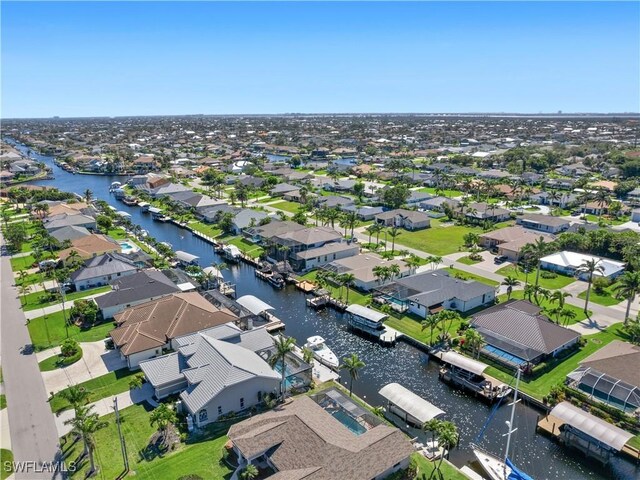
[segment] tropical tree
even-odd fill
[[[472,328],[468,328],[465,332],[464,336],[465,342],[471,349],[475,354],[476,358],[479,358],[481,348],[485,344],[484,339],[480,333],[476,330]]]
[[[259,473],[259,472],[256,466],[250,463],[241,471],[240,476],[241,480],[252,480],[258,477]]]
[[[129,389],[132,390],[138,389],[142,387],[144,382],[144,374],[137,374],[133,376],[132,377],[129,382]]]
[[[431,432],[432,442],[432,443],[435,442],[435,437],[436,433],[438,430],[442,421],[436,418],[432,418],[432,419],[428,421],[423,424],[422,429],[427,432]]]
[[[628,334],[632,343],[636,344],[640,344],[640,319],[636,319],[628,322],[624,327],[624,332]]]
[[[399,229],[398,227],[394,226],[387,231],[388,235],[392,238],[392,249],[391,253],[393,254],[395,250],[395,242],[397,237],[402,233]]]
[[[433,345],[433,334],[435,329],[440,323],[440,318],[436,315],[428,315],[425,319],[421,321],[421,330],[423,331],[429,327],[430,333],[430,340],[429,345]]]
[[[548,244],[545,241],[544,237],[540,236],[535,242],[525,245],[522,250],[525,255],[529,254],[535,259],[536,263],[536,275],[535,284],[537,287],[539,283],[540,269],[540,260],[547,252],[549,248]]]
[[[74,417],[64,422],[67,425],[71,425],[74,432],[82,438],[84,446],[84,450],[83,455],[88,455],[90,463],[90,469],[87,476],[91,476],[96,470],[94,456],[95,447],[94,434],[98,431],[108,426],[108,422],[101,420],[98,414],[92,411],[94,405],[89,405],[80,407],[76,409]]]
[[[174,409],[170,407],[167,403],[162,403],[152,411],[149,416],[149,421],[151,426],[156,426],[162,437],[162,444],[167,446],[168,437],[167,433],[169,425],[177,423],[177,415]]]
[[[81,386],[77,385],[69,385],[67,388],[56,394],[64,400],[76,411],[87,403],[89,398],[89,391],[85,388]]]
[[[564,319],[563,325],[567,326],[566,325],[570,322],[568,321],[575,319],[577,315],[575,311],[571,309],[567,308],[563,308],[561,312],[560,313],[560,317]]]
[[[511,299],[512,292],[514,287],[518,286],[522,283],[514,277],[512,276],[506,276],[502,282],[501,285],[503,285],[507,287],[506,292],[509,300],[510,299]]]
[[[90,203],[93,198],[93,192],[89,189],[87,188],[83,193],[83,197],[86,203]]]
[[[303,361],[309,364],[313,364],[314,360],[314,351],[309,348],[305,346],[305,347],[302,348]]]
[[[590,298],[591,289],[593,281],[593,277],[595,273],[604,274],[604,268],[601,264],[601,260],[596,258],[592,258],[583,261],[581,265],[577,269],[578,274],[587,274],[588,286],[585,299],[584,311],[588,316],[588,306]]]
[[[416,269],[422,264],[421,260],[418,256],[414,254],[410,254],[408,257],[403,259],[405,263],[409,268],[411,274],[415,273]]]
[[[447,451],[447,456],[449,455],[449,451],[459,443],[459,434],[455,424],[449,421],[441,421],[437,430],[437,440],[440,447]],[[445,455],[442,455],[439,460],[435,468],[432,472],[430,478],[437,472],[440,478],[443,478],[441,468]]]
[[[355,275],[350,273],[345,273],[339,276],[340,280],[340,281],[346,288],[346,303],[350,302],[349,301],[349,295],[350,287],[353,286],[355,279]]]
[[[558,307],[561,309],[565,308],[566,298],[573,296],[570,293],[559,290],[554,290],[549,296],[549,302],[554,304],[557,303]]]
[[[282,336],[277,336],[274,340],[275,351],[268,360],[269,365],[273,368],[280,363],[281,373],[281,401],[284,401],[286,390],[285,386],[286,376],[286,357],[294,350],[295,344],[295,339],[292,337],[286,338]]]
[[[626,325],[629,319],[631,305],[640,289],[640,271],[633,272],[627,271],[620,277],[618,282],[614,289],[618,298],[627,300],[627,304],[624,323]]]
[[[343,364],[339,366],[341,370],[345,370],[349,373],[350,379],[349,393],[352,397],[352,391],[353,381],[358,379],[359,374],[359,370],[367,366],[354,352],[350,356],[343,359]]]

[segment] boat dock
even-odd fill
[[[323,308],[328,305],[329,301],[328,296],[324,295],[320,296],[306,299],[306,305],[309,307],[317,310]]]
[[[314,290],[316,289],[316,285],[313,283],[306,280],[301,280],[303,281],[297,281],[296,280],[295,285],[297,289],[302,291],[305,293],[310,293]]]

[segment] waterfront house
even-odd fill
[[[280,256],[279,251],[287,250],[289,260],[294,258],[297,253],[318,248],[324,246],[329,243],[342,241],[342,235],[334,229],[327,227],[318,226],[299,229],[299,230],[283,232],[275,235],[270,238],[270,246],[269,257],[276,258]]]
[[[540,307],[523,300],[511,300],[504,303],[491,307],[476,314],[471,322],[471,327],[475,328],[482,336],[484,340],[484,345],[481,350],[482,354],[503,365],[514,368],[521,366],[533,366],[549,358],[555,357],[561,352],[576,345],[580,338],[580,334],[572,330],[559,326],[540,313]]]
[[[100,296],[94,299],[99,308],[104,319],[112,318],[116,314],[128,308],[144,303],[175,293],[180,292],[180,290],[170,279],[159,270],[151,269],[138,272],[128,276],[111,281],[112,291]]]
[[[562,251],[540,258],[540,267],[543,269],[560,273],[564,275],[573,276],[577,276],[582,280],[588,280],[588,273],[584,273],[578,274],[579,267],[586,261],[597,260],[599,265],[604,269],[604,273],[594,272],[595,277],[601,276],[605,278],[614,279],[624,272],[624,263],[610,259],[581,253],[566,251]]]
[[[230,427],[228,436],[242,468],[249,463],[265,465],[273,472],[272,478],[316,480],[345,479],[356,480],[381,480],[409,466],[410,457],[414,451],[410,441],[401,431],[380,421],[361,407],[337,392],[331,390],[314,397],[302,396],[273,410],[256,415]]]
[[[63,227],[55,230],[50,233],[51,237],[55,238],[58,242],[62,243],[68,240],[70,241],[81,238],[92,234],[84,227],[69,226],[67,227]]]
[[[289,261],[293,269],[297,271],[308,271],[314,268],[323,266],[331,262],[359,254],[360,249],[357,243],[343,242],[331,242],[319,247],[297,252],[293,254],[289,257]]]
[[[388,227],[396,227],[403,228],[410,231],[419,230],[430,227],[430,218],[426,214],[417,211],[402,209],[395,209],[375,215],[375,221],[380,225]]]
[[[452,209],[455,210],[459,207],[460,202],[454,199],[442,196],[438,196],[422,201],[419,205],[421,209],[431,211],[443,212],[446,204]]]
[[[263,244],[269,242],[272,237],[289,232],[297,231],[305,229],[306,227],[295,222],[289,221],[271,220],[270,222],[263,225],[259,225],[245,228],[243,234],[246,238],[254,243]]]
[[[451,276],[445,268],[432,271],[428,271],[395,280],[387,285],[377,288],[374,293],[374,302],[388,304],[393,308],[401,312],[408,311],[422,318],[445,309],[455,310],[464,313],[476,308],[492,304],[495,300],[495,288],[474,280],[462,280]]]
[[[269,215],[262,211],[251,209],[242,209],[234,215],[231,227],[234,235],[240,235],[247,227],[258,225],[263,220],[269,217]]]
[[[75,251],[79,256],[83,260],[107,253],[116,253],[120,252],[122,248],[120,244],[107,235],[97,234],[91,234],[71,240],[71,246],[58,252],[58,257],[65,263],[72,251]]]
[[[114,315],[114,320],[117,327],[109,333],[120,353],[130,369],[138,368],[141,361],[160,355],[167,349],[174,349],[173,339],[177,337],[238,320],[237,316],[226,308],[218,308],[209,302],[197,292],[187,292],[185,293],[172,293],[166,296],[130,307]]]
[[[631,368],[631,366],[640,366],[640,346],[618,340],[614,340],[598,350],[580,362],[579,367],[567,375],[567,386],[587,394],[590,398],[607,404],[626,412],[633,412],[640,409],[640,368]]]
[[[138,174],[142,174],[150,172],[158,169],[158,162],[151,156],[144,155],[137,158],[133,160],[133,167]]]
[[[80,291],[95,287],[104,286],[115,279],[136,273],[139,269],[135,264],[124,256],[116,253],[108,253],[106,254],[91,258],[85,261],[84,265],[72,273],[70,277],[75,287],[76,291]]]
[[[84,202],[67,203],[65,202],[45,202],[49,204],[48,217],[52,217],[57,215],[64,214],[72,215],[83,214],[89,216],[95,216],[95,211],[93,207]]]
[[[202,427],[225,415],[245,411],[261,403],[265,394],[274,394],[279,391],[281,375],[270,368],[267,362],[253,350],[264,351],[273,345],[273,340],[264,329],[256,329],[240,334],[231,326],[224,325],[175,339],[176,352],[141,362],[140,366],[147,380],[153,386],[156,398],[162,398],[179,392],[182,406],[196,427]]]
[[[522,227],[547,233],[557,234],[567,230],[570,226],[570,222],[564,218],[538,214],[526,214],[516,217],[516,223]]]
[[[82,214],[73,214],[64,213],[56,215],[50,216],[43,220],[43,227],[48,231],[46,232],[51,233],[58,229],[70,226],[83,227],[89,230],[94,231],[97,227],[95,218]]]
[[[337,274],[349,273],[354,275],[353,285],[358,289],[364,291],[369,291],[378,286],[392,280],[390,279],[385,279],[375,275],[375,267],[390,267],[397,264],[399,271],[397,278],[401,278],[411,275],[412,269],[407,266],[405,262],[399,259],[385,260],[378,255],[374,253],[369,252],[333,261],[322,268],[328,271]]]
[[[281,183],[274,186],[270,191],[270,195],[274,197],[280,197],[286,194],[301,190],[300,187],[286,183]]]

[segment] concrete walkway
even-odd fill
[[[29,252],[24,252],[18,253],[11,255],[11,257],[12,259],[17,258],[21,258],[26,257],[32,254],[33,252],[31,251],[27,251]]]
[[[30,320],[34,318],[37,318],[45,315],[49,315],[57,312],[62,311],[62,303],[58,303],[47,307],[35,309],[30,311],[24,312],[25,317]],[[109,292],[102,292],[102,293],[91,295],[77,299],[78,300],[83,300],[92,299],[102,295]],[[74,304],[74,300],[69,300],[65,302],[65,309],[67,310],[71,308]]]
[[[0,411],[0,448],[11,450],[11,440],[9,420],[8,410],[9,409],[5,408]]]
[[[126,361],[121,358],[118,350],[106,350],[103,341],[98,341],[94,342],[80,343],[83,353],[82,359],[75,363],[64,368],[60,368],[50,371],[41,372],[47,393],[57,392],[66,388],[71,384],[78,384],[105,375],[110,372],[121,369],[126,367]],[[60,353],[59,346],[51,349],[37,353],[36,356],[38,363],[45,359]]]
[[[154,393],[153,387],[148,383],[144,383],[142,387],[138,389],[128,391],[118,394],[114,397],[105,398],[91,404],[94,407],[92,411],[100,416],[103,416],[114,412],[114,403],[113,398],[117,398],[118,403],[118,407],[120,411],[132,405],[141,403],[146,401],[155,408],[158,404],[152,397]],[[73,409],[69,409],[62,412],[55,418],[56,428],[60,437],[69,433],[72,429],[72,425],[65,425],[65,422],[75,417]]]

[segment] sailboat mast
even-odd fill
[[[516,404],[518,401],[518,397],[519,385],[521,373],[520,366],[517,369],[517,374],[513,400],[508,432],[506,445],[504,458],[505,464],[505,479],[506,477],[506,462],[510,448],[511,438],[512,433],[515,431],[513,427],[514,423],[515,412]]]

